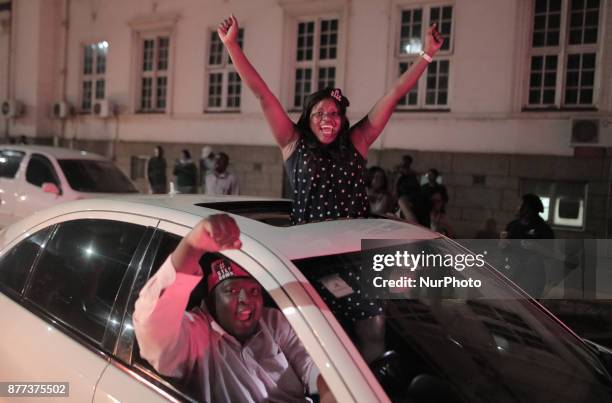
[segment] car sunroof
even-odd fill
[[[290,214],[292,204],[291,200],[273,201],[245,201],[223,202],[197,203],[196,206],[209,208],[245,217],[274,226],[281,227],[287,227],[291,225]]]

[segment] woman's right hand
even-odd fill
[[[233,13],[231,16],[220,23],[217,29],[218,34],[221,40],[226,46],[229,44],[233,44],[237,42],[237,40],[239,29],[238,22]]]

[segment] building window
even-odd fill
[[[109,44],[105,41],[101,41],[93,44],[89,44],[83,47],[82,81],[81,90],[81,112],[91,113],[93,104],[95,100],[101,100],[105,98],[105,84],[106,62]]]
[[[339,20],[335,18],[320,18],[298,21],[297,28],[293,96],[292,107],[301,108],[305,97],[314,91],[327,87],[336,87],[337,71],[339,60]]]
[[[452,35],[453,25],[453,5],[437,5],[428,7],[410,8],[400,9],[398,36],[398,45],[396,49],[396,64],[398,77],[406,71],[414,62],[418,60],[419,54],[423,48],[424,40],[427,30],[432,23],[436,22],[440,33],[444,38],[444,43],[432,63],[430,63],[425,74],[426,80],[420,80],[413,88],[398,104],[398,109],[433,109],[449,107],[449,80],[453,41]]]
[[[169,74],[170,36],[158,36],[142,38],[142,54],[140,76],[140,93],[139,112],[156,112],[161,113],[165,112],[167,103],[168,85]]]
[[[584,229],[585,223],[587,203],[587,186],[585,183],[524,180],[522,183],[522,193],[533,193],[540,197],[544,208],[544,212],[540,213],[541,218],[552,226],[563,228],[580,229]]]
[[[599,45],[599,31],[601,15],[601,0],[534,0],[533,5],[533,17],[530,58],[530,70],[526,103],[529,108],[592,107],[596,104],[595,82]]]
[[[216,31],[210,31],[209,49],[207,67],[208,94],[206,111],[225,110],[239,110],[241,105],[241,81],[232,64],[231,60]],[[238,45],[243,48],[244,29],[240,28],[238,34]]]

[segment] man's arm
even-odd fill
[[[136,303],[133,322],[142,357],[146,359],[162,374],[180,377],[194,364],[199,354],[192,354],[193,350],[199,351],[205,343],[206,334],[201,333],[207,326],[196,327],[200,330],[195,340],[193,332],[197,324],[190,314],[184,313],[190,293],[202,277],[199,261],[203,253],[240,247],[239,230],[234,220],[226,214],[209,216],[199,222],[182,240],[160,269],[144,286]]]

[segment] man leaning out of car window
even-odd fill
[[[133,320],[136,337],[140,347],[140,353],[160,374],[185,380],[194,376],[204,402],[292,402],[305,401],[305,394],[319,393],[322,402],[334,400],[319,372],[288,322],[279,310],[263,307],[262,287],[242,268],[229,260],[222,258],[213,261],[203,274],[198,261],[204,253],[241,248],[240,233],[234,220],[229,215],[221,214],[203,219],[187,234],[153,277],[145,284],[136,302]],[[205,274],[208,297],[205,304],[188,312],[184,312],[191,292],[201,279]]]

